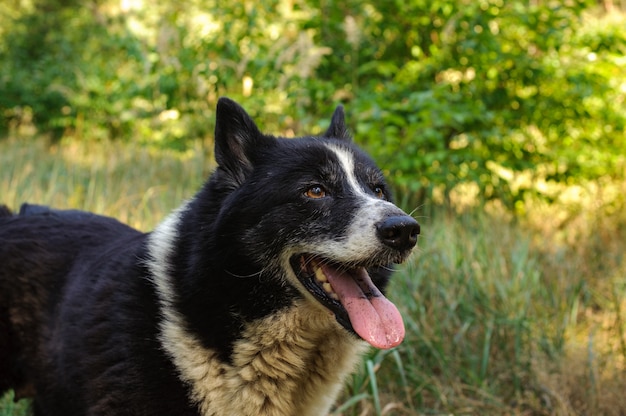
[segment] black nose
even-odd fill
[[[414,219],[407,215],[401,215],[388,218],[376,224],[378,236],[385,245],[398,250],[408,250],[414,247],[417,242],[417,238],[420,233],[420,224]]]

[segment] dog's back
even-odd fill
[[[80,390],[87,384],[96,384],[102,373],[115,366],[115,360],[123,360],[126,340],[110,336],[124,331],[111,331],[111,326],[123,326],[125,321],[144,318],[149,322],[154,311],[147,306],[140,317],[129,312],[123,300],[116,299],[120,310],[109,310],[111,303],[103,297],[124,297],[125,286],[137,281],[98,279],[100,275],[118,267],[125,268],[136,259],[134,252],[140,251],[145,235],[113,219],[77,210],[55,210],[42,206],[23,204],[18,215],[13,215],[7,207],[0,208],[0,344],[0,393],[12,388],[17,399],[24,397],[47,397],[47,409],[40,414],[87,414],[87,405],[80,401],[55,400],[56,396],[81,397]],[[76,362],[65,357],[85,356],[85,362]],[[118,368],[127,378],[132,369]],[[78,303],[94,305],[89,309],[80,307]],[[77,349],[84,350],[84,354],[69,354]],[[137,414],[129,404],[129,414]],[[114,380],[111,374],[107,374],[106,380]],[[103,264],[99,258],[110,259]],[[145,305],[135,305],[137,311]],[[92,354],[97,349],[101,354]]]
[[[0,208],[0,258],[2,262],[0,269],[0,368],[0,392],[13,387],[17,398],[33,395],[35,389],[31,379],[32,369],[41,365],[36,362],[47,332],[43,325],[64,289],[67,273],[80,253],[81,244],[86,245],[104,237],[95,232],[96,216],[54,211],[42,206],[23,204],[18,215],[14,215],[5,205]]]
[[[68,273],[75,266],[77,257],[89,256],[94,247],[102,247],[117,235],[133,234],[131,229],[112,219],[78,211],[67,211],[53,210],[43,206],[24,204],[16,216],[5,206],[0,207],[0,258],[2,262],[0,269],[0,391],[13,387],[17,398],[33,395],[35,388],[33,381],[33,371],[45,363],[38,362],[49,334],[48,320],[66,289]]]

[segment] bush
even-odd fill
[[[0,19],[0,128],[6,133],[31,120],[38,129],[56,138],[66,135],[95,139],[108,138],[138,141],[152,146],[184,149],[195,139],[211,138],[214,106],[220,94],[241,100],[266,130],[293,134],[322,131],[335,104],[345,102],[356,138],[382,162],[396,186],[413,206],[436,194],[446,196],[460,184],[473,184],[477,197],[502,199],[510,208],[534,194],[547,199],[555,198],[554,184],[624,177],[626,74],[621,63],[626,47],[623,19],[590,14],[591,6],[583,2],[542,2],[532,5],[519,1],[485,0],[478,2],[452,0],[369,3],[355,0],[320,5],[310,1],[287,2],[275,0],[247,4],[204,1],[182,5],[169,1],[148,8],[120,9],[114,1],[103,1],[84,8],[72,1],[38,0],[31,9],[7,4],[0,7],[15,19]]]

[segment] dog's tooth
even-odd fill
[[[331,287],[330,283],[327,282],[322,284],[323,288],[328,294],[334,293],[332,286]]]
[[[323,283],[329,282],[328,281],[326,275],[325,275],[321,269],[322,268],[316,268],[315,271],[315,276],[318,282]]]

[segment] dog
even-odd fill
[[[200,191],[149,233],[142,233],[111,218],[86,212],[24,204],[16,215],[6,207],[0,208],[0,393],[13,388],[16,399],[33,396],[34,415],[240,415],[324,415],[329,411],[345,379],[369,345],[386,350],[400,344],[406,332],[398,309],[383,295],[394,265],[405,261],[416,244],[421,229],[417,221],[393,204],[389,187],[373,160],[353,143],[345,124],[343,107],[337,107],[325,134],[289,139],[263,134],[243,108],[228,98],[219,99],[216,111],[215,146],[216,168]]]

